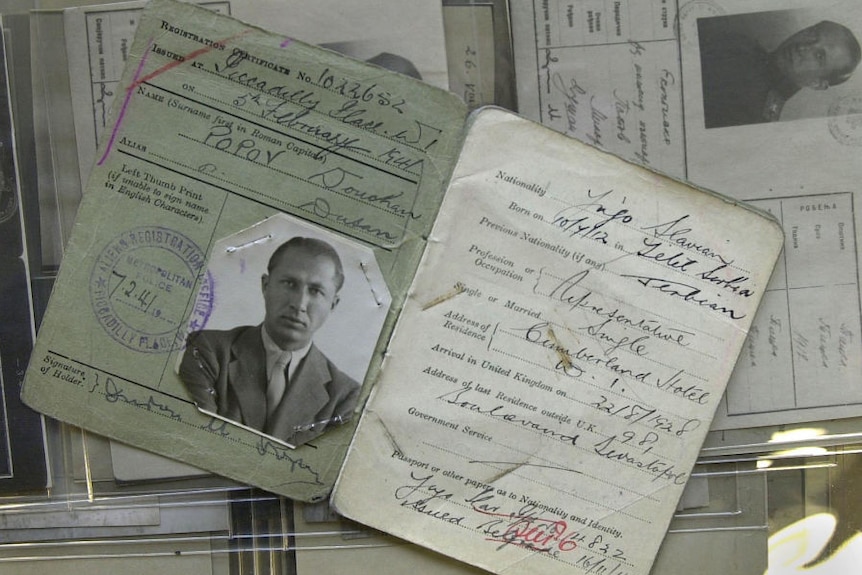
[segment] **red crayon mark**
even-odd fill
[[[133,80],[132,85],[128,88],[116,122],[112,130],[110,138],[102,157],[97,161],[97,165],[101,165],[106,159],[113,145],[120,126],[121,125],[133,92],[133,87],[137,86],[137,82],[144,66],[146,62],[153,42],[151,38],[148,43],[146,51],[138,65]]]
[[[145,76],[140,77],[151,50],[153,42],[152,37],[148,42],[146,50],[139,63],[131,83],[128,87],[116,122],[112,130],[110,138],[102,157],[97,161],[97,165],[101,165],[107,158],[112,148],[122,122],[135,89],[142,84],[161,74],[224,45],[233,40],[250,32],[250,28],[239,33],[214,43],[212,46],[205,46],[190,53],[181,60],[174,60],[157,69]]]
[[[497,513],[477,508],[473,509],[484,515],[500,518],[488,521],[478,527],[486,536],[485,540],[501,543],[500,548],[510,545],[541,552],[549,553],[574,551],[578,546],[577,541],[579,534],[575,531],[570,531],[567,522],[561,519],[541,518],[534,507],[527,505],[517,513]]]

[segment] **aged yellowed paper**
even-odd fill
[[[473,117],[466,142],[389,349],[377,387],[367,405],[333,495],[334,506],[344,515],[497,573],[595,573],[625,575],[648,574],[782,246],[782,232],[775,220],[730,201],[649,172],[504,111],[487,108]]]

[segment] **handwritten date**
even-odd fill
[[[626,402],[612,401],[605,395],[600,395],[600,399],[589,405],[598,410],[620,418],[633,424],[637,423],[653,429],[680,437],[699,428],[701,423],[699,419],[690,419],[682,420],[665,416],[659,413],[657,408],[635,402]]]

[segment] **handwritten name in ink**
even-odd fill
[[[294,485],[305,484],[317,486],[323,486],[324,482],[320,480],[319,474],[314,468],[307,464],[301,456],[292,448],[261,435],[255,448],[261,457],[269,456],[274,456],[277,460],[287,463],[286,470],[292,474],[301,474],[297,477],[292,476],[285,480],[279,483],[279,485]]]
[[[413,212],[409,204],[411,198],[405,197],[404,191],[381,194],[362,187],[364,176],[359,173],[352,172],[342,167],[335,167],[309,176],[307,180],[329,191],[333,191],[342,196],[357,200],[385,212],[404,219],[418,219],[422,216]]]
[[[454,493],[434,483],[435,474],[418,474],[414,469],[411,473],[409,482],[395,489],[394,498],[400,502],[400,506],[424,515],[450,524],[461,525],[466,519],[464,515],[454,514],[441,509],[442,503],[451,503]]]
[[[177,421],[183,421],[181,414],[175,411],[168,405],[158,400],[151,394],[144,400],[137,399],[128,395],[125,389],[111,376],[100,377],[99,373],[95,372],[95,383],[93,387],[90,391],[93,393],[102,385],[103,389],[102,394],[106,401],[113,404],[120,403],[134,407]],[[104,382],[100,382],[103,378]]]

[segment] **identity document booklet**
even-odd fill
[[[648,573],[782,246],[782,233],[774,218],[624,162],[503,110],[485,109],[466,119],[465,106],[451,95],[408,76],[412,70],[392,54],[385,62],[399,74],[322,50],[174,0],[154,0],[140,23],[108,134],[103,140],[27,374],[22,397],[29,405],[53,417],[286,496],[311,502],[331,496],[340,514],[495,572],[642,574]]]

